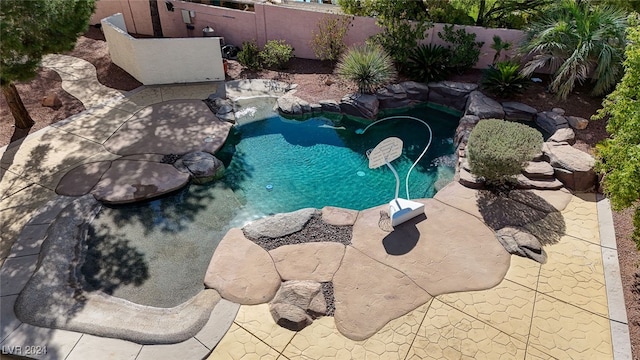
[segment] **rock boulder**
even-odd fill
[[[517,102],[503,102],[502,104],[505,114],[505,120],[516,121],[535,121],[537,114],[537,110],[534,108],[525,104]]]
[[[477,84],[466,83],[446,81],[431,83],[428,84],[429,90],[429,101],[449,107],[460,111],[464,111],[470,93],[478,88]]]
[[[597,181],[597,177],[594,170],[595,160],[592,156],[573,147],[566,143],[545,142],[543,146],[543,152],[549,158],[549,162],[554,169],[556,178],[559,180],[568,188],[575,191],[591,191],[595,186]]]
[[[225,168],[222,162],[214,156],[205,152],[191,152],[178,159],[174,165],[181,172],[190,174],[194,183],[202,184],[219,179],[224,175]]]
[[[469,95],[466,107],[465,115],[475,115],[482,119],[490,119],[488,118],[502,119],[505,117],[505,113],[501,104],[485,95],[479,91],[472,91]]]
[[[354,93],[341,98],[340,107],[342,112],[348,115],[365,118],[372,120],[376,118],[379,110],[379,99],[374,95]]]

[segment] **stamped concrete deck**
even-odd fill
[[[266,304],[239,307],[229,301],[213,311],[209,322],[198,335],[176,345],[145,345],[69,331],[41,328],[26,324],[14,317],[13,306],[18,294],[36,267],[43,230],[52,221],[51,214],[58,214],[60,204],[48,202],[57,196],[53,191],[64,174],[79,164],[115,158],[101,146],[109,136],[137,111],[149,105],[175,99],[201,99],[216,91],[209,84],[144,87],[123,96],[109,94],[97,106],[0,150],[0,241],[1,245],[0,294],[1,309],[0,344],[4,350],[21,346],[23,356],[28,346],[35,346],[28,357],[52,359],[175,359],[253,359],[352,359],[376,358],[407,359],[479,358],[496,359],[631,359],[626,313],[622,296],[615,240],[608,201],[591,194],[577,194],[562,212],[566,227],[565,234],[556,244],[545,246],[549,261],[544,265],[512,255],[510,267],[502,283],[488,290],[439,295],[418,308],[390,322],[374,335],[364,341],[353,341],[341,335],[331,317],[320,318],[298,333],[276,326]],[[226,334],[222,334],[216,324],[230,320],[236,317]],[[23,243],[13,244],[22,232]]]

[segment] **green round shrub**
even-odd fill
[[[499,185],[511,181],[515,175],[520,174],[526,163],[541,151],[543,141],[542,134],[535,129],[523,124],[495,119],[482,120],[475,126],[470,135],[467,146],[468,159],[471,172],[477,176],[484,178],[488,184]]]

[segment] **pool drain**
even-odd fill
[[[360,178],[361,177],[365,176],[365,172],[363,171],[357,171],[356,175],[357,174]]]

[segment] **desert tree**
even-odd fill
[[[35,77],[43,55],[72,50],[79,35],[87,29],[89,19],[94,10],[94,0],[1,0],[0,5],[0,85],[14,119],[17,128],[30,128],[34,122],[26,109],[14,84],[17,81],[25,81]]]

